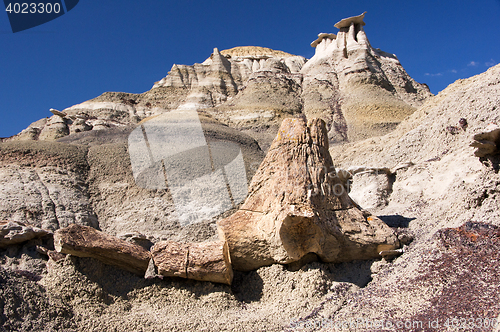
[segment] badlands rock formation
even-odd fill
[[[301,71],[303,75],[303,91],[302,96],[304,100],[303,111],[307,116],[323,116],[330,126],[329,137],[332,142],[352,141],[386,133],[394,129],[396,125],[413,112],[427,98],[431,95],[427,87],[414,81],[404,70],[396,56],[372,47],[363,28],[364,24],[363,19],[365,14],[344,19],[334,25],[340,30],[338,34],[321,33],[311,46],[315,48],[315,55],[304,66]]]
[[[0,145],[0,175],[0,201],[0,218],[32,224],[34,226],[53,231],[74,223],[85,226],[97,227],[109,234],[119,236],[139,231],[148,240],[177,240],[194,241],[198,238],[208,239],[217,236],[215,226],[208,220],[182,227],[173,201],[167,188],[145,188],[137,185],[132,169],[128,138],[134,127],[125,127],[77,133],[64,137],[57,142],[47,141],[15,141],[5,142]],[[208,142],[226,142],[237,145],[241,150],[247,182],[251,179],[264,155],[256,142],[250,137],[207,117],[200,117],[202,134]]]
[[[370,44],[364,29],[363,15],[342,20],[335,25],[340,30],[338,34],[320,33],[318,39],[311,44],[316,50],[312,59],[260,47],[241,47],[220,51],[216,47],[208,60],[192,65],[173,65],[167,76],[154,84],[152,89],[142,94],[108,92],[98,97],[56,113],[52,117],[35,122],[12,140],[54,140],[75,133],[107,129],[120,130],[139,122],[145,118],[177,109],[188,109],[206,113],[225,124],[245,132],[257,140],[264,151],[268,149],[282,120],[287,117],[304,114],[308,117],[321,117],[327,123],[329,143],[341,143],[384,134],[394,129],[396,125],[413,112],[431,95],[427,87],[414,81],[404,70],[396,56],[373,48]]]
[[[4,246],[0,246],[0,326],[7,331],[186,331],[395,330],[452,331],[459,321],[463,330],[498,331],[500,315],[499,276],[500,181],[497,127],[500,123],[500,64],[480,75],[456,82],[432,98],[426,87],[412,81],[394,56],[372,48],[365,35],[362,15],[338,22],[339,34],[323,33],[313,44],[317,54],[309,60],[262,48],[238,48],[214,53],[204,64],[180,66],[144,94],[108,93],[38,121],[18,135],[0,142],[0,220]],[[140,122],[171,111],[197,111],[206,141],[221,140],[239,144],[244,157],[247,180],[253,179],[245,205],[209,220],[181,227],[169,191],[136,186],[127,139]],[[207,248],[218,257],[228,257],[217,232],[216,220],[220,220],[221,233],[235,253],[235,264],[254,264],[255,271],[234,271],[231,285],[173,277],[147,278],[93,258],[56,253],[53,235],[68,227],[92,227],[114,238],[108,241],[146,254],[140,264],[141,275],[152,245],[157,256],[158,272],[148,264],[149,275],[168,274],[174,259],[161,260],[174,252],[167,244],[175,243],[186,255],[177,268],[189,277],[190,252],[201,258],[190,275],[196,275],[213,261],[217,270],[229,272],[225,259],[206,259]],[[329,256],[325,246],[331,230],[350,251]],[[384,259],[374,257],[379,243],[395,243],[395,233],[402,249],[382,251]],[[341,184],[350,188],[349,196],[330,196],[326,184]],[[289,169],[290,181],[285,183],[277,162],[309,166]],[[352,257],[374,259],[336,263],[321,262],[361,253]],[[285,130],[271,146],[283,118],[297,116],[285,122]],[[235,233],[260,256],[242,250]],[[324,118],[325,128],[318,119],[307,125],[301,116]],[[302,222],[301,232],[312,234],[309,238],[295,236]],[[337,214],[350,216],[360,223],[337,218]],[[270,152],[259,169],[264,156],[259,145]],[[271,264],[298,259],[298,264]],[[249,227],[251,223],[264,227],[260,230]],[[267,253],[259,244],[269,245]]]

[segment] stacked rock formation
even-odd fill
[[[384,134],[394,129],[396,125],[417,109],[427,97],[431,96],[427,87],[414,81],[405,71],[396,56],[372,47],[364,30],[364,14],[344,19],[334,25],[340,30],[337,35],[329,33],[321,33],[311,46],[315,48],[315,54],[304,66],[300,72],[303,76],[302,93],[304,101],[303,111],[308,117],[319,116],[327,120],[329,127],[329,137],[331,142],[353,141]]]

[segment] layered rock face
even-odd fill
[[[393,249],[398,246],[398,241],[392,230],[378,218],[362,211],[352,203],[341,181],[337,175],[328,151],[328,141],[325,123],[320,119],[313,119],[307,123],[303,118],[284,120],[270,149],[251,183],[248,198],[239,210],[229,217],[218,222],[220,237],[227,240],[234,268],[240,270],[249,270],[274,263],[291,263],[299,260],[309,253],[316,253],[323,262],[339,262],[379,257],[379,251]]]
[[[414,81],[405,71],[396,56],[371,47],[364,29],[364,14],[344,19],[334,25],[340,30],[337,35],[329,33],[321,33],[311,46],[316,48],[315,55],[302,67],[303,85],[304,113],[308,116],[322,116],[328,120],[330,140],[334,142],[351,141],[384,134],[394,129],[396,125],[413,112],[431,95],[427,87]]]
[[[162,329],[223,331],[344,330],[427,330],[459,329],[483,331],[499,330],[500,220],[499,124],[500,64],[473,78],[460,80],[427,101],[387,135],[339,145],[329,144],[376,134],[425,98],[429,91],[408,78],[394,56],[372,48],[363,31],[363,16],[341,20],[338,34],[324,33],[313,44],[317,55],[306,62],[281,52],[257,48],[240,48],[219,52],[204,64],[186,67],[174,75],[144,94],[108,93],[39,121],[15,137],[0,144],[0,220],[0,278],[0,324],[4,329],[20,331],[75,330],[95,331],[126,330],[157,331]],[[220,238],[215,219],[181,227],[169,191],[139,187],[133,174],[128,137],[135,130],[148,136],[146,123],[168,113],[197,111],[207,144],[220,140],[238,144],[243,152],[247,181],[253,178],[245,204],[219,217]],[[241,130],[253,135],[270,152],[256,171],[264,156],[256,141]],[[164,279],[142,277],[146,268],[162,275]],[[300,113],[325,119],[305,122]],[[296,114],[278,130],[278,122],[292,114]],[[54,252],[53,232],[58,250],[68,255]]]
[[[257,140],[263,149],[267,150],[284,118],[300,114],[310,117],[321,117],[327,123],[329,143],[347,142],[387,133],[419,106],[431,95],[427,87],[414,81],[405,71],[395,55],[372,48],[364,31],[363,15],[342,20],[335,25],[340,31],[337,35],[330,33],[321,33],[318,39],[311,44],[317,50],[310,60],[280,51],[259,47],[238,47],[220,52],[216,47],[211,56],[203,62],[192,65],[173,65],[167,76],[155,83],[151,90],[141,94],[107,92],[96,98],[71,107],[46,119],[35,122],[13,139],[20,140],[53,140],[79,132],[123,129],[139,122],[145,118],[174,110],[196,110],[212,116],[219,121],[247,133]]]
[[[0,219],[22,222],[53,231],[74,223],[98,228],[112,235],[119,235],[138,232],[151,239],[195,241],[199,236],[205,239],[216,237],[215,227],[211,224],[212,214],[196,223],[182,227],[178,209],[180,205],[175,205],[170,192],[163,181],[163,187],[141,187],[134,177],[131,151],[128,138],[134,127],[126,125],[122,128],[112,128],[76,133],[55,141],[13,141],[0,143],[0,172]],[[200,136],[211,145],[216,169],[220,169],[237,154],[223,149],[215,150],[219,146],[237,147],[240,174],[236,174],[245,189],[264,156],[256,141],[250,137],[207,117],[199,117]],[[184,166],[191,170],[202,164],[194,165],[187,160]],[[191,200],[193,210],[200,210],[204,207]]]

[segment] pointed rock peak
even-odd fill
[[[212,62],[212,66],[214,66],[219,69],[219,70],[223,68],[230,73],[230,69],[231,65],[228,59],[223,55],[219,52],[218,48],[214,48],[213,52],[211,56]]]
[[[351,17],[345,18],[335,24],[334,26],[339,29],[344,28],[348,28],[352,23],[362,25],[360,26],[364,26],[365,24],[363,20],[366,13],[366,11],[360,15]]]
[[[311,47],[315,47],[325,39],[329,39],[332,40],[336,39],[336,35],[332,33],[321,33],[319,34],[318,35],[318,39],[317,39],[311,43]]]

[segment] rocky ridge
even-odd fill
[[[311,44],[316,49],[315,54],[310,60],[284,52],[260,47],[241,47],[220,51],[216,48],[204,62],[191,65],[173,65],[167,76],[154,84],[152,89],[142,94],[108,92],[96,98],[71,107],[48,118],[37,121],[12,139],[17,140],[53,140],[69,135],[92,130],[119,129],[134,125],[145,118],[177,109],[197,110],[225,124],[245,132],[257,140],[265,152],[273,139],[283,118],[301,114],[311,117],[321,117],[327,124],[330,143],[346,142],[387,133],[432,95],[427,87],[414,81],[405,71],[395,55],[372,48],[364,31],[363,15],[342,20],[335,26],[340,29],[338,35],[321,33],[319,38]]]

